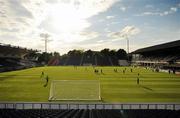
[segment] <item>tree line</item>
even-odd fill
[[[118,60],[127,60],[128,58],[128,56],[125,50],[123,49],[115,50],[111,50],[107,48],[106,48],[99,51],[88,50],[86,51],[82,50],[78,50],[74,49],[75,50],[70,50],[68,53],[61,55],[57,52],[51,53],[38,53],[38,62],[40,63],[45,62],[46,64],[53,58],[55,58],[59,60],[59,65],[83,65],[87,64],[98,65],[118,65]]]

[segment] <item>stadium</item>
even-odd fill
[[[106,45],[99,50],[88,45],[89,41],[85,46],[88,48],[79,49],[79,48],[68,49],[66,53],[62,54],[59,50],[60,47],[56,48],[56,45],[51,45],[49,38],[52,34],[48,33],[37,34],[43,39],[43,48],[39,48],[39,44],[35,49],[33,45],[33,41],[27,45],[21,45],[20,40],[17,40],[18,43],[4,42],[1,38],[5,37],[3,33],[0,37],[0,118],[179,118],[180,116],[180,40],[172,40],[168,41],[164,40],[160,43],[149,43],[148,46],[144,46],[138,45],[134,51],[129,49],[134,47],[129,41],[131,34],[135,34],[138,30],[134,27],[117,32],[113,32],[109,34],[113,37],[118,35],[118,37],[125,38],[125,47],[118,44],[118,49],[110,48]],[[69,33],[76,25],[76,21],[66,27],[66,23],[64,20],[61,28],[57,29],[60,31],[67,28]],[[49,51],[47,48],[51,46],[56,51]],[[115,17],[109,16],[107,20],[113,19]],[[68,44],[69,46],[71,43],[63,42],[62,45]],[[3,13],[0,8],[0,19]],[[173,14],[173,8],[168,14]],[[5,1],[1,3],[0,4],[6,5]],[[67,13],[71,14],[68,7]],[[23,8],[20,7],[15,10],[20,10]],[[4,29],[0,27],[0,31],[4,31]],[[42,3],[37,3],[37,5],[44,4]],[[78,46],[82,46],[81,45],[78,41]],[[58,39],[55,43],[60,42]],[[112,42],[117,40],[113,39]],[[13,32],[11,28],[10,32]],[[65,6],[60,7],[65,8]]]
[[[83,112],[82,109],[102,109],[97,111],[90,111],[94,114],[96,114],[92,112],[96,112],[101,115],[104,111],[100,111],[103,109],[126,109],[126,112],[133,112],[128,109],[143,109],[141,108],[150,109],[179,109],[179,102],[180,98],[179,87],[179,61],[180,57],[177,53],[173,54],[174,50],[179,50],[180,48],[178,41],[168,43],[136,50],[137,51],[132,52],[132,63],[130,67],[129,65],[123,66],[113,65],[105,59],[104,62],[105,67],[98,63],[94,64],[93,54],[86,56],[86,52],[81,58],[84,57],[83,61],[79,59],[79,65],[75,64],[75,59],[68,59],[69,61],[64,64],[57,63],[58,61],[52,57],[48,63],[56,63],[56,65],[44,66],[41,65],[35,60],[36,56],[32,58],[31,53],[38,52],[35,50],[24,49],[20,47],[15,47],[1,44],[1,75],[0,73],[1,81],[0,97],[1,103],[1,108],[13,109],[32,109],[32,110],[26,110],[25,112],[33,112],[34,109],[57,109],[55,111],[49,111],[55,114],[58,109],[69,109],[68,112],[71,113],[70,109],[75,109],[76,109],[73,113],[81,114],[78,112]],[[46,86],[46,77],[49,76],[49,81]],[[161,52],[167,52],[168,49],[169,53],[164,53],[163,57],[161,57]],[[41,111],[36,111],[38,115],[43,115]],[[156,52],[157,56],[151,55],[148,54]],[[140,78],[140,82],[138,85],[136,78]],[[12,115],[17,114],[12,110]],[[94,70],[100,71],[95,74]],[[150,59],[154,59],[154,61],[150,61]],[[115,113],[119,111],[111,111]],[[137,111],[137,116],[140,111]],[[19,113],[24,112],[20,110]],[[156,47],[162,47],[160,49]],[[147,53],[149,57],[146,57]],[[24,55],[24,58],[20,58]],[[157,111],[157,113],[161,111]]]

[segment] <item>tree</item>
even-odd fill
[[[43,52],[43,53],[39,55],[38,60],[38,62],[42,63],[43,61],[46,65],[50,59],[53,55],[53,53],[49,53]]]
[[[88,50],[84,52],[85,54],[86,55],[91,57],[93,55],[93,51],[89,50]]]
[[[116,53],[118,59],[127,59],[127,54],[125,50],[123,49],[119,49]]]
[[[68,65],[79,65],[80,63],[81,58],[83,54],[83,51],[81,50],[73,50],[69,51],[67,55],[68,57],[66,63]]]
[[[107,48],[104,49],[100,51],[101,54],[106,57],[109,56],[109,51],[111,51]]]
[[[109,56],[113,58],[116,57],[116,50],[112,50],[109,52]]]
[[[60,53],[58,52],[54,52],[53,55],[53,56],[57,57],[60,57]]]

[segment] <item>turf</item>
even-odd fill
[[[16,101],[39,102],[47,102],[49,97],[50,85],[51,80],[86,80],[84,79],[91,80],[95,80],[97,79],[101,81],[101,92],[102,102],[106,102],[110,103],[115,102],[180,102],[180,76],[172,74],[157,72],[153,72],[149,69],[128,67],[100,67],[96,67],[96,69],[103,69],[103,73],[96,74],[93,67],[77,67],[77,69],[72,66],[59,66],[55,67],[41,67],[9,72],[0,73],[0,101]],[[49,81],[47,87],[43,87],[47,80],[40,78],[42,71],[49,76]],[[139,77],[140,81],[140,85],[137,85],[137,81],[138,73],[140,73]],[[126,72],[124,75],[122,71],[126,68]],[[119,72],[113,72],[117,68]],[[133,72],[130,72],[130,68],[133,68]]]

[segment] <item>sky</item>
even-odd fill
[[[130,52],[131,52],[137,49],[177,40],[180,40],[180,0],[0,0],[0,43],[9,44],[44,51],[44,38],[39,35],[42,34],[49,34],[48,52],[58,52],[62,54],[66,53],[70,50],[74,49],[87,50],[89,49],[97,51],[106,48],[113,49],[117,49],[121,48],[127,50],[127,39],[129,40]]]

